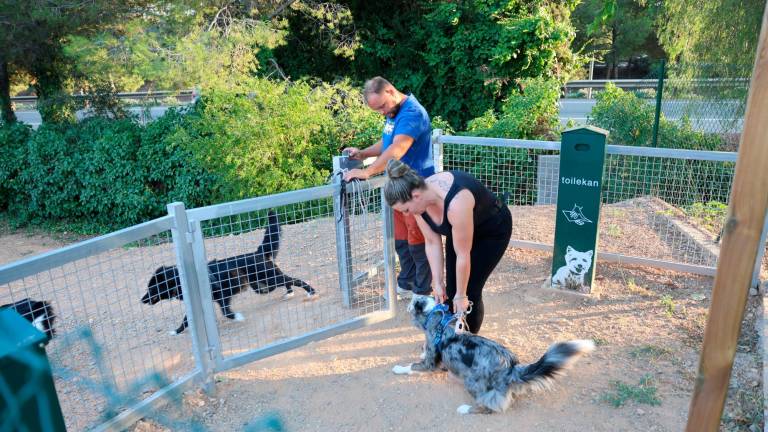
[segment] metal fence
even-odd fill
[[[46,348],[54,368],[55,382],[68,430],[119,429],[139,418],[156,403],[192,384],[212,385],[211,374],[393,316],[394,267],[391,213],[381,198],[381,179],[342,188],[340,180],[331,185],[190,210],[179,204],[169,205],[169,216],[22,261],[0,267],[0,305],[28,298],[49,301],[55,310],[57,335]],[[280,236],[267,235],[272,217],[281,225]],[[181,334],[174,334],[186,315],[188,326]],[[217,303],[229,301],[232,313],[226,313]]]
[[[719,239],[726,213],[737,154],[732,152],[712,152],[608,145],[602,189],[602,207],[600,224],[599,251],[601,260],[639,264],[709,275],[714,274],[719,252]],[[553,248],[559,164],[560,142],[470,137],[443,135],[438,130],[432,138],[436,156],[440,156],[442,169],[469,171],[492,189],[498,195],[507,194],[513,217],[512,246],[549,251]],[[756,265],[755,283],[761,266]],[[764,250],[760,250],[757,262],[761,261]]]
[[[590,99],[598,95],[609,82],[626,91],[631,92],[655,108],[656,114],[653,120],[653,134],[645,141],[645,136],[639,138],[642,142],[629,142],[616,144],[639,145],[659,147],[675,147],[681,143],[664,142],[674,140],[674,131],[664,131],[663,119],[667,120],[668,124],[703,133],[715,135],[724,141],[722,150],[736,150],[743,125],[743,120],[749,83],[749,70],[716,70],[704,66],[697,68],[690,65],[673,64],[668,66],[662,61],[658,70],[653,70],[654,78],[644,79],[602,80],[580,80],[566,83],[563,88],[563,96],[571,103],[576,103],[571,98],[583,98]],[[585,112],[580,114],[587,115],[595,102],[583,101]],[[634,120],[644,120],[644,116]]]

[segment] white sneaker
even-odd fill
[[[411,298],[413,294],[411,290],[407,290],[397,286],[396,291],[396,292],[398,299],[402,299]]]

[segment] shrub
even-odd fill
[[[16,158],[18,169],[12,187],[13,192],[8,201],[8,210],[16,223],[39,223],[62,222],[78,224],[86,231],[99,231],[120,228],[165,214],[165,203],[180,200],[190,207],[207,203],[213,183],[213,176],[203,170],[188,151],[167,142],[167,135],[178,132],[181,116],[173,110],[167,115],[145,128],[128,119],[91,118],[77,124],[59,125],[43,125],[33,133],[27,132],[26,142],[20,143]]]
[[[25,157],[26,143],[32,132],[31,128],[20,123],[16,123],[11,125],[4,125],[0,127],[0,211],[7,209],[9,204],[20,187],[18,176],[20,168]]]
[[[172,142],[191,151],[206,169],[218,175],[216,201],[227,201],[319,185],[323,183],[330,172],[331,156],[338,153],[341,148],[350,145],[370,145],[377,140],[381,122],[372,111],[363,106],[362,99],[346,86],[334,87],[323,85],[312,88],[308,83],[278,83],[260,79],[254,81],[253,91],[247,95],[218,90],[206,94],[185,121],[183,130],[173,135]]]
[[[513,94],[503,102],[500,113],[489,110],[481,116],[469,121],[466,132],[471,135],[523,139],[543,139],[556,137],[559,129],[558,104],[560,93],[560,84],[555,80],[539,78],[521,80],[521,91]]]
[[[521,80],[522,92],[515,94],[504,101],[500,112],[489,110],[483,115],[470,121],[466,135],[523,139],[557,139],[559,132],[558,103],[560,86],[557,81],[536,78]],[[515,198],[514,205],[534,204],[535,200],[536,168],[531,169],[531,164],[542,151],[538,150],[479,146],[459,146],[447,145],[444,150],[445,168],[465,170],[486,183],[497,194],[508,192]]]
[[[606,183],[607,196],[614,202],[645,195],[657,196],[675,205],[683,206],[698,202],[716,201],[727,202],[729,190],[722,185],[729,185],[733,174],[733,164],[716,162],[662,158],[644,158],[629,156],[610,156],[607,162],[607,168],[618,181]],[[597,96],[597,103],[592,111],[590,123],[609,130],[608,142],[621,145],[638,146],[650,146],[652,142],[654,107],[633,94],[622,90],[609,83],[604,91]],[[683,118],[680,123],[668,121],[662,116],[660,120],[658,142],[659,147],[694,150],[722,150],[726,142],[721,136],[694,131],[688,120]]]

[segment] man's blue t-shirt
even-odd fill
[[[387,118],[382,135],[382,152],[392,144],[395,136],[400,134],[412,137],[414,141],[409,149],[400,160],[409,166],[422,176],[427,177],[435,173],[431,140],[431,125],[428,113],[413,95],[409,95],[402,103],[398,112],[394,118]]]

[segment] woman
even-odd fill
[[[431,268],[434,294],[439,303],[450,299],[451,311],[466,312],[471,301],[473,306],[466,318],[469,331],[477,334],[482,324],[484,313],[482,290],[487,279],[502,257],[511,239],[512,221],[510,210],[475,178],[461,171],[451,171],[441,172],[424,179],[400,161],[392,160],[387,165],[388,180],[384,187],[385,198],[392,208],[407,214],[414,214],[418,225],[425,237],[427,257]],[[446,237],[445,263],[447,281],[443,282],[443,256],[441,235]]]

